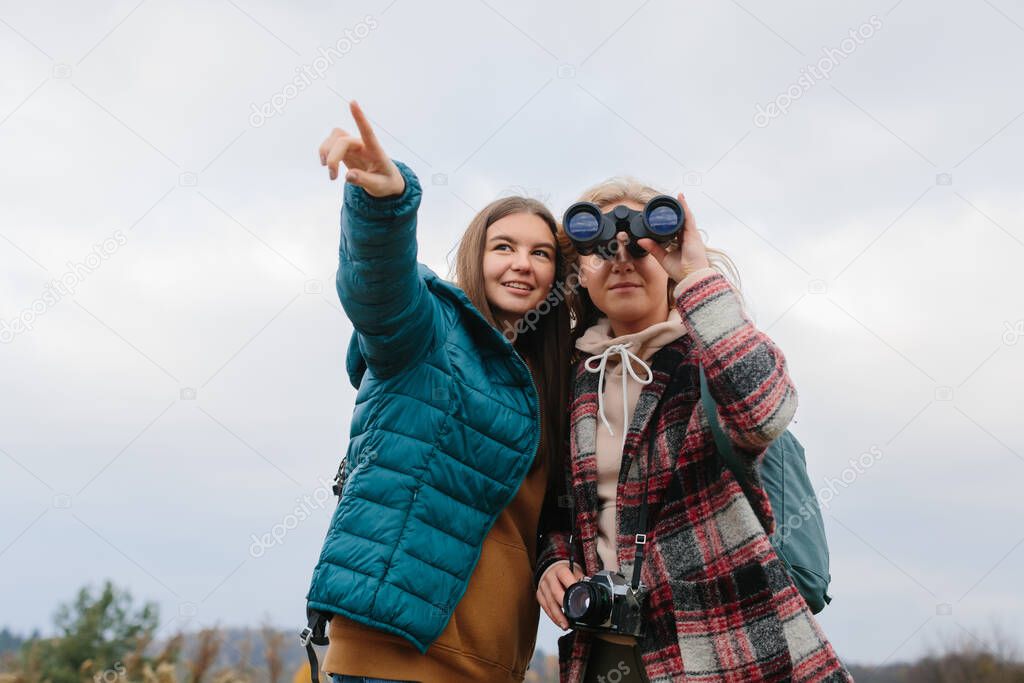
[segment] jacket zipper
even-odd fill
[[[535,460],[537,455],[537,451],[540,445],[541,435],[541,419],[539,398],[539,393],[537,389],[536,382],[534,381],[528,365],[518,352],[513,347],[512,352],[519,363],[526,371],[527,375],[530,379],[530,386],[533,391],[536,402],[536,407],[534,412],[536,420],[535,422],[537,430],[535,442],[532,451]],[[506,338],[506,343],[511,344]]]

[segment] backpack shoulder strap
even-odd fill
[[[708,419],[710,428],[719,454],[727,466],[740,483],[744,485],[748,484],[747,477],[743,467],[739,466],[736,455],[718,420],[716,405],[708,387],[707,380],[702,363],[699,368],[701,401]]]

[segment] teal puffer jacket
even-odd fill
[[[423,652],[440,635],[463,594],[479,558],[484,539],[501,511],[510,503],[533,462],[540,438],[538,398],[530,373],[507,339],[486,321],[461,290],[416,263],[416,214],[422,190],[414,172],[399,162],[407,187],[401,196],[378,200],[352,184],[345,186],[337,285],[341,302],[355,329],[347,357],[348,374],[358,391],[342,478],[343,486],[307,596],[308,608],[342,615],[369,626],[403,636]]]

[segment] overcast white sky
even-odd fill
[[[331,510],[300,501],[329,480],[344,449],[354,396],[342,366],[351,329],[334,295],[340,188],[317,163],[316,148],[333,126],[350,127],[345,98],[359,98],[391,155],[412,165],[425,184],[419,234],[421,260],[439,271],[474,211],[500,194],[518,191],[541,197],[559,214],[583,188],[610,175],[630,172],[670,192],[684,190],[709,243],[734,257],[757,323],[783,348],[801,397],[794,431],[805,445],[813,484],[833,496],[825,516],[831,546],[834,602],[820,618],[840,655],[856,663],[913,659],[946,637],[984,638],[995,621],[1024,643],[1021,382],[1024,377],[1024,166],[1024,5],[1008,0],[841,2],[499,2],[495,0],[279,3],[130,1],[109,3],[0,2],[0,296],[0,626],[47,630],[53,609],[83,584],[109,577],[162,607],[165,631],[215,624],[303,626],[304,596]],[[253,541],[285,522],[292,526],[279,543],[253,548]],[[552,652],[556,631],[544,616],[538,646]],[[786,92],[787,112],[754,117]],[[44,294],[53,279],[71,282],[75,292]],[[312,513],[295,526],[289,516],[298,506]],[[285,88],[296,78],[308,78],[309,88]],[[325,64],[318,48],[338,50]]]

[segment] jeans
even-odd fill
[[[332,674],[332,679],[333,683],[413,683],[406,681],[398,681],[394,679],[386,679],[352,676],[337,674]]]

